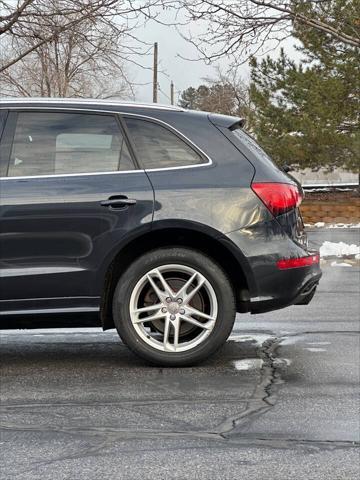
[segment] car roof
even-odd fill
[[[112,111],[128,113],[134,112],[145,115],[151,112],[156,113],[181,113],[193,116],[201,117],[205,117],[216,125],[230,128],[232,125],[243,122],[243,119],[224,115],[200,111],[188,110],[178,106],[153,103],[147,103],[125,102],[114,99],[69,98],[43,97],[0,97],[0,108],[8,109],[15,108],[41,108],[45,106],[48,108],[65,109],[95,109],[101,111]]]

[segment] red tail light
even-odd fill
[[[299,206],[302,200],[302,195],[297,186],[291,184],[281,183],[253,183],[252,188],[253,190],[275,217]]]
[[[318,264],[320,260],[319,254],[314,254],[316,255],[312,255],[304,257],[287,259],[282,259],[278,261],[277,262],[277,266],[280,270],[310,266],[314,264]]]

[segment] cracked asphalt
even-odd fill
[[[219,354],[201,366],[183,369],[163,369],[148,366],[129,352],[113,331],[102,333],[99,329],[65,330],[1,331],[1,372],[0,479],[45,480],[172,479],[201,480],[304,479],[347,480],[358,479],[360,474],[359,374],[359,278],[359,267],[340,268],[326,265],[319,290],[310,306],[297,306],[261,315],[238,315],[231,338]],[[342,233],[342,240],[353,244],[358,231]],[[318,242],[322,233],[316,232],[315,238]]]

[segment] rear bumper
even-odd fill
[[[308,282],[308,284],[302,289],[297,297],[293,303],[295,305],[305,305],[309,304],[315,294],[319,281],[321,277],[321,273],[319,277]]]
[[[317,286],[322,275],[320,269],[315,267],[303,267],[291,278],[287,275],[286,280],[280,275],[274,275],[274,281],[277,285],[279,289],[278,293],[267,297],[256,297],[250,300],[250,312],[254,314],[257,313],[263,313],[274,310],[284,308],[291,305],[307,305],[312,299],[316,291]],[[303,276],[302,280],[299,278]]]
[[[310,256],[319,252],[309,252],[305,246],[299,245],[281,231],[268,228],[265,235],[263,230],[252,232],[248,230],[232,232],[227,236],[243,253],[249,268],[253,282],[249,283],[249,300],[246,306],[242,311],[249,311],[253,313],[261,313],[282,308],[295,304],[300,304],[304,305],[310,302],[314,295],[318,283],[322,274],[319,263],[295,268],[279,269],[276,263],[282,259],[295,259]]]

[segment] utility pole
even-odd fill
[[[171,105],[174,105],[174,84],[172,80],[170,86],[170,91]]]
[[[154,44],[154,48],[153,69],[153,103],[157,103],[158,101],[158,44],[156,41]]]

